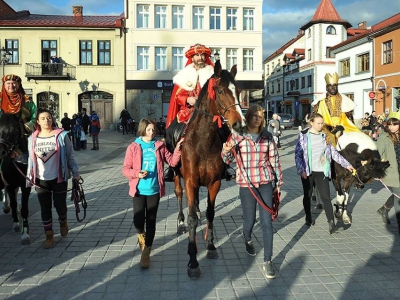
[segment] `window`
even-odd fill
[[[383,43],[383,49],[382,56],[383,60],[382,63],[384,64],[388,64],[392,63],[392,40],[388,41]]]
[[[266,74],[269,75],[270,73],[269,69],[269,65],[267,65],[267,70]]]
[[[339,63],[339,68],[340,68],[339,72],[341,77],[345,76],[349,76],[350,74],[350,59],[348,58],[349,59],[341,60]]]
[[[221,29],[221,8],[213,7],[211,7],[210,10],[210,29]]]
[[[273,61],[272,63],[271,70],[271,74],[273,74],[275,70],[274,63]]]
[[[149,28],[149,5],[138,5],[137,8],[137,27],[140,28]]]
[[[80,43],[80,65],[91,65],[92,63],[92,41],[88,40],[81,40]]]
[[[237,18],[237,8],[227,8],[227,30],[236,30]]]
[[[167,6],[157,6],[159,5],[155,6],[155,28],[166,28],[167,26]]]
[[[297,77],[295,80],[295,89],[298,90],[299,88],[299,80]]]
[[[173,70],[179,70],[183,69],[184,65],[184,48],[179,47],[173,47],[172,50],[172,56],[173,54],[172,61],[172,66]]]
[[[363,53],[365,54],[358,55],[357,58],[357,71],[358,73],[363,72],[369,71],[370,70],[369,61],[369,57],[370,57],[369,53]]]
[[[243,71],[253,71],[253,50],[251,49],[243,49],[243,61],[244,65],[243,67]]]
[[[311,49],[308,49],[307,52],[307,56],[308,60],[311,60]]]
[[[311,36],[311,28],[309,28],[308,31],[308,38],[312,37]]]
[[[50,57],[53,56],[57,55],[57,41],[55,40],[42,40],[42,62],[46,62],[47,64],[50,60]]]
[[[287,81],[286,84],[286,91],[288,92],[290,88],[289,87],[289,81]]]
[[[157,47],[155,48],[155,52],[156,58],[155,56],[156,66],[156,70],[167,70],[167,48],[165,47]]]
[[[301,88],[305,88],[305,77],[301,77]]]
[[[274,84],[272,81],[271,86],[271,92],[273,95],[274,91]]]
[[[243,30],[254,30],[254,9],[244,9],[243,18]]]
[[[193,29],[204,29],[204,7],[194,7],[193,10]]]
[[[267,88],[267,89],[266,93],[269,94],[270,93],[270,89],[269,84],[268,82],[267,85],[266,84]]]
[[[281,88],[281,84],[279,80],[277,83],[277,92],[279,93]]]
[[[110,65],[111,63],[110,45],[110,41],[98,41],[98,65]]]
[[[290,91],[293,91],[295,87],[295,80],[291,79],[293,80],[290,80]]]
[[[149,70],[149,47],[138,47],[137,52],[137,69],[140,70]]]
[[[353,101],[354,101],[354,94],[344,94]]]
[[[184,10],[184,6],[173,6],[172,9],[173,13],[173,17],[172,28],[175,29],[184,29],[184,15],[185,11]]]
[[[326,34],[333,35],[337,34],[336,33],[336,29],[331,25],[327,27]]]
[[[19,62],[19,41],[17,40],[7,40],[7,38],[5,42],[6,44],[6,49],[11,55],[10,60],[6,63],[9,64],[18,64]]]
[[[329,47],[326,47],[326,58],[333,58],[333,56],[330,51],[331,46],[327,46]]]
[[[227,69],[229,70],[231,69],[233,65],[237,64],[237,49],[227,49]]]
[[[308,75],[307,78],[307,87],[312,87],[312,75]]]

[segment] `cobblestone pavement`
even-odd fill
[[[257,252],[256,258],[246,255],[242,234],[242,217],[237,187],[234,182],[224,181],[216,203],[215,232],[219,259],[209,261],[205,256],[205,244],[202,238],[205,227],[204,212],[198,231],[198,258],[202,273],[198,280],[190,280],[187,276],[187,235],[176,234],[177,204],[171,183],[167,183],[167,195],[161,199],[158,216],[157,229],[149,270],[142,270],[139,265],[140,251],[132,221],[132,201],[128,194],[127,180],[120,174],[126,146],[135,138],[132,134],[124,135],[115,131],[105,131],[100,132],[100,151],[90,151],[91,145],[89,138],[88,150],[76,152],[76,157],[81,169],[88,206],[87,218],[81,223],[77,222],[72,202],[68,202],[69,206],[68,219],[70,231],[67,237],[61,238],[54,210],[55,247],[49,250],[42,249],[44,234],[41,224],[39,207],[35,191],[30,196],[30,229],[31,245],[21,246],[19,234],[12,231],[12,221],[9,215],[0,214],[0,299],[200,299],[344,299],[400,299],[400,242],[394,212],[390,212],[392,225],[383,224],[376,211],[389,195],[378,182],[370,184],[360,191],[351,190],[349,209],[353,222],[349,227],[339,223],[343,230],[336,234],[329,236],[325,213],[321,210],[313,209],[314,226],[307,228],[304,224],[301,183],[294,166],[294,143],[298,131],[285,129],[282,139],[281,159],[284,172],[283,198],[278,220],[274,224],[274,264],[277,270],[277,277],[271,280],[264,278],[261,267],[263,262],[261,241],[262,237],[259,222],[255,226],[253,239]],[[206,189],[202,188],[200,209],[205,210]],[[331,187],[331,197],[335,196]]]

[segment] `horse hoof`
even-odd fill
[[[351,220],[348,216],[347,218],[344,218],[342,219],[344,224],[348,225],[351,224]]]
[[[183,225],[178,225],[177,229],[177,233],[179,234],[183,234],[187,232],[187,228],[186,226],[182,224]]]
[[[4,214],[8,214],[11,210],[11,208],[9,207],[6,208],[5,206],[3,209]]]
[[[30,239],[29,235],[25,234],[23,236],[22,234],[21,240],[21,244],[24,245],[29,245],[30,243]]]
[[[189,278],[194,279],[196,279],[200,277],[201,273],[201,271],[199,267],[198,267],[194,269],[188,268],[188,269],[187,273]]]
[[[12,228],[13,231],[16,232],[20,232],[21,228],[19,222],[14,222]]]
[[[207,257],[209,259],[218,259],[218,255],[217,250],[207,250],[206,258]]]

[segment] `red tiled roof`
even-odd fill
[[[297,55],[304,55],[305,53],[305,49],[297,48],[295,48],[293,52],[293,55],[299,54]]]
[[[398,23],[400,26],[400,13],[397,14],[382,21],[374,25],[369,29],[366,30],[362,33],[358,35],[353,36],[342,42],[336,45],[331,47],[330,50],[333,50],[341,47],[352,42],[367,36],[368,35],[373,34],[381,30],[390,26]]]
[[[284,57],[284,61],[286,59],[295,59],[295,56],[293,54],[289,53],[285,53]]]
[[[312,19],[312,21],[325,20],[336,21],[340,21],[342,20],[340,16],[330,0],[322,0],[319,5]]]
[[[341,18],[337,11],[330,0],[322,0],[319,5],[314,15],[310,21],[301,27],[302,31],[306,29],[312,25],[318,23],[327,23],[342,24],[347,28],[351,27],[351,25],[348,21],[341,19]]]
[[[352,28],[348,28],[350,29],[347,29],[347,35],[350,36],[355,36],[366,32],[367,31],[369,30],[367,29]]]
[[[292,39],[277,50],[264,60],[264,63],[269,60],[283,53],[283,51],[293,44],[303,36],[304,36],[304,32],[301,32],[303,33],[297,35],[296,37]]]
[[[120,20],[123,18],[123,13],[119,16],[85,16],[79,17],[75,16],[55,15],[47,15],[31,14],[26,11],[12,15],[4,16],[0,17],[0,27],[6,27],[10,26],[17,27],[21,26],[26,27],[104,27],[108,28],[119,27],[123,27]]]

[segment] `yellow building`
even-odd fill
[[[119,16],[83,16],[83,6],[73,6],[71,16],[59,15],[45,15],[31,14],[27,11],[16,12],[4,2],[0,0],[0,39],[2,70],[2,75],[13,73],[21,77],[23,87],[37,106],[52,110],[58,122],[66,111],[70,118],[74,113],[78,113],[82,108],[86,108],[88,115],[93,109],[99,115],[103,128],[109,128],[111,124],[118,122],[120,111],[126,106],[125,95],[125,30],[123,13]]]

